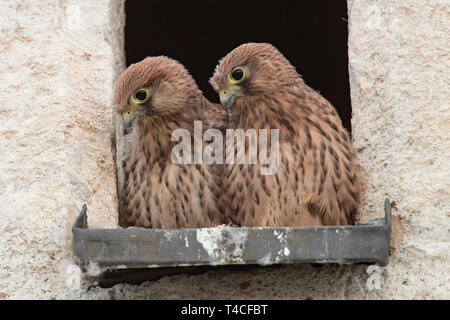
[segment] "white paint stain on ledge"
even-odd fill
[[[218,258],[219,242],[218,240],[220,239],[221,232],[220,228],[207,228],[203,229],[199,229],[196,234],[197,241],[201,244],[208,254],[214,261]]]
[[[245,250],[245,244],[247,240],[247,230],[245,229],[234,228],[225,226],[220,226],[216,228],[209,228],[199,229],[196,233],[197,240],[203,247],[211,259],[212,264],[225,264],[231,262],[243,262],[243,254]]]
[[[281,246],[281,248],[278,252],[276,257],[275,258],[275,263],[277,263],[284,260],[289,256],[290,252],[287,241],[287,233],[289,229],[285,232],[275,230],[274,232],[274,236],[278,239]]]

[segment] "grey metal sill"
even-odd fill
[[[159,277],[165,274],[183,273],[185,271],[206,270],[205,266],[264,265],[302,263],[336,263],[340,264],[361,263],[377,263],[385,266],[388,261],[391,233],[391,207],[389,199],[385,199],[385,217],[373,220],[365,224],[348,226],[293,227],[265,228],[245,228],[222,226],[214,228],[169,230],[137,228],[101,229],[88,229],[86,204],[82,209],[72,228],[73,238],[72,244],[74,261],[85,271],[90,264],[95,263],[105,272],[121,271],[117,278],[139,272],[149,279]]]

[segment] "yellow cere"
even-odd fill
[[[221,97],[225,97],[228,96],[228,91],[224,90],[223,90],[219,92],[219,96]]]
[[[123,116],[127,118],[131,117],[134,113],[134,112],[129,111],[125,111],[124,113],[123,111]]]
[[[128,105],[124,112],[123,110],[123,117],[125,118],[129,118],[133,116],[138,110],[138,106],[131,104],[132,105]]]

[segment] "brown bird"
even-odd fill
[[[272,175],[260,175],[261,163],[227,164],[224,182],[224,191],[219,199],[220,205],[224,207],[226,216],[234,223],[245,227],[266,226],[305,226],[354,224],[358,205],[359,191],[359,181],[354,151],[348,133],[343,127],[340,119],[335,109],[325,98],[305,84],[301,77],[287,59],[272,44],[258,43],[248,43],[237,47],[220,61],[210,82],[214,89],[219,93],[222,104],[231,110],[231,127],[238,129],[279,129],[279,164],[277,172]],[[227,135],[227,143],[235,137]],[[247,158],[250,152],[245,149]]]
[[[181,63],[166,57],[160,56],[147,58],[128,67],[119,77],[116,86],[114,100],[116,116],[120,121],[116,134],[117,151],[116,159],[118,178],[119,204],[119,224],[123,227],[135,226],[139,227],[168,229],[181,228],[212,227],[222,223],[222,217],[217,205],[217,199],[220,188],[217,182],[218,166],[202,164],[176,164],[172,158],[173,147],[179,142],[170,140],[175,129],[185,129],[194,137],[194,120],[202,121],[202,129],[221,126],[226,119],[222,106],[212,104],[205,98],[192,77]]]

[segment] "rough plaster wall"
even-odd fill
[[[402,227],[403,239],[396,239],[397,250],[386,270],[392,297],[405,297],[426,298],[431,297],[450,298],[449,240],[450,212],[450,53],[450,2],[445,0],[421,1],[417,0],[397,1],[348,1],[350,17],[349,55],[353,114],[352,122],[354,143],[364,173],[363,220],[382,215],[381,201],[387,195],[395,204],[395,212]]]
[[[363,221],[382,215],[383,198],[388,195],[395,203],[395,249],[387,267],[382,268],[380,289],[370,290],[367,284],[368,276],[366,265],[302,265],[265,268],[251,271],[214,271],[194,276],[178,275],[136,286],[120,284],[110,289],[71,290],[64,287],[64,282],[58,279],[58,267],[69,255],[67,230],[82,203],[88,202],[90,223],[109,227],[115,225],[115,203],[113,170],[108,141],[111,124],[109,103],[113,80],[122,67],[120,30],[123,20],[121,1],[72,1],[41,4],[30,0],[17,5],[14,0],[0,3],[1,33],[0,46],[0,147],[8,152],[0,153],[0,213],[0,298],[39,297],[96,299],[147,298],[270,298],[312,299],[329,298],[389,299],[396,298],[450,298],[448,257],[449,195],[449,68],[450,17],[448,1],[379,1],[349,0],[349,50],[353,111],[353,137],[364,172]],[[77,5],[81,5],[82,28],[76,26]]]
[[[64,1],[2,0],[0,4],[0,233],[0,298],[36,298],[63,297],[70,293],[59,276],[60,269],[70,261],[70,228],[83,203],[88,203],[90,214],[90,224],[114,227],[117,223],[115,183],[110,146],[111,115],[110,104],[116,72],[123,66],[123,1],[86,1],[78,0]]]

